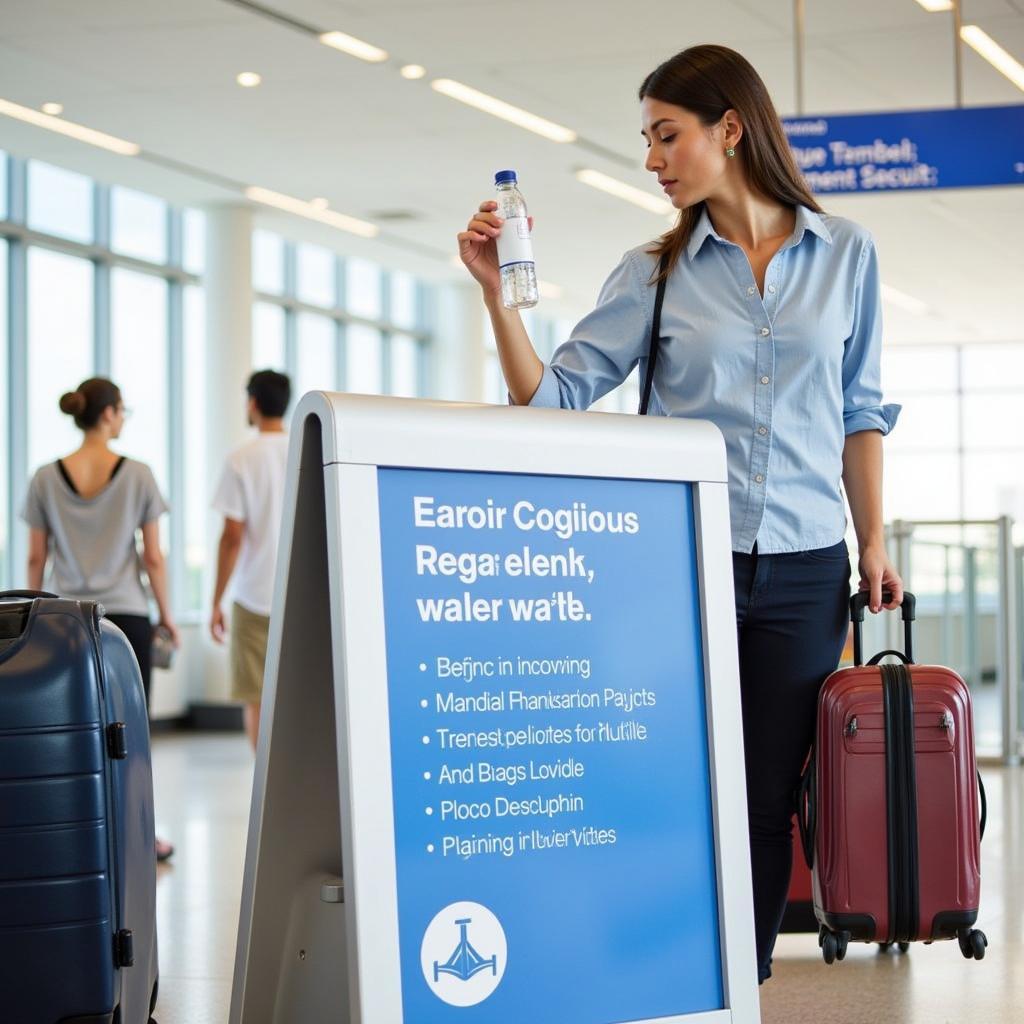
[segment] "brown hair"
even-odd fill
[[[639,91],[640,100],[648,97],[686,109],[696,115],[706,127],[717,124],[729,109],[736,110],[743,124],[744,134],[736,152],[753,190],[786,206],[803,205],[818,213],[822,212],[798,169],[766,86],[752,65],[736,51],[720,45],[699,45],[684,50],[660,65],[644,79]],[[666,275],[674,267],[701,215],[704,203],[681,210],[675,226],[662,236],[650,252],[659,258],[667,256]]]
[[[83,430],[89,430],[94,428],[105,410],[109,407],[117,408],[122,400],[120,389],[112,382],[105,378],[91,378],[82,382],[76,391],[68,392],[61,396],[59,403],[61,411],[74,417],[76,426]]]

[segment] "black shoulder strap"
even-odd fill
[[[63,479],[72,492],[77,495],[79,494],[78,490],[70,476],[62,460],[56,460],[56,465]]]
[[[666,283],[667,254],[663,253],[659,262],[659,279],[657,285],[652,320],[652,324],[645,378],[638,412],[639,416],[647,414],[649,406],[660,339],[660,323]]]

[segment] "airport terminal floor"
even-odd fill
[[[782,935],[776,948],[772,979],[761,988],[762,1024],[961,1024],[1011,1024],[1020,1020],[1024,1003],[1024,935],[1021,930],[1024,887],[1016,852],[1024,847],[1024,770],[988,767],[983,769],[989,800],[989,820],[983,845],[982,896],[979,924],[991,943],[982,962],[964,961],[955,942],[913,946],[907,955],[879,954],[875,946],[852,944],[844,962],[825,966],[813,935]],[[156,1016],[161,1024],[223,1024],[228,1015],[252,772],[252,755],[242,734],[156,734],[153,745],[156,798],[160,825],[178,848],[171,862],[160,869],[158,880],[158,919],[162,987]]]

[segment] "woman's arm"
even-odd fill
[[[869,607],[872,612],[896,607],[902,602],[903,582],[886,555],[882,506],[882,433],[877,430],[864,430],[846,435],[843,453],[843,480],[856,532],[859,553],[860,589],[870,591]],[[892,590],[893,601],[882,605],[882,590]]]
[[[159,522],[156,518],[142,525],[143,547],[142,561],[146,570],[159,612],[160,624],[170,632],[175,646],[180,642],[179,634],[173,620],[168,594],[166,563],[160,545]]]
[[[48,555],[48,532],[44,529],[32,527],[29,533],[29,547],[27,565],[27,572],[28,590],[42,591],[44,574]]]
[[[485,293],[485,305],[489,314],[502,370],[512,401],[517,405],[528,405],[535,394],[543,376],[544,365],[537,355],[518,311],[504,308],[500,293]]]

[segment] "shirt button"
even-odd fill
[[[755,476],[755,480],[758,484],[763,483],[764,479],[764,477],[762,474],[758,474]]]
[[[760,334],[763,336],[767,336],[771,333],[770,332],[769,328],[765,327],[760,330]]]
[[[762,436],[763,436],[767,434],[767,428],[764,426],[762,426],[758,428],[758,434]]]
[[[754,286],[750,286],[747,290],[747,294],[749,295],[753,295],[755,291],[756,290]]]
[[[767,376],[762,376],[760,379],[761,383],[765,385],[769,383],[769,379],[771,379]]]
[[[774,294],[776,290],[775,286],[774,285],[770,285],[769,284],[768,289],[769,292]]]

